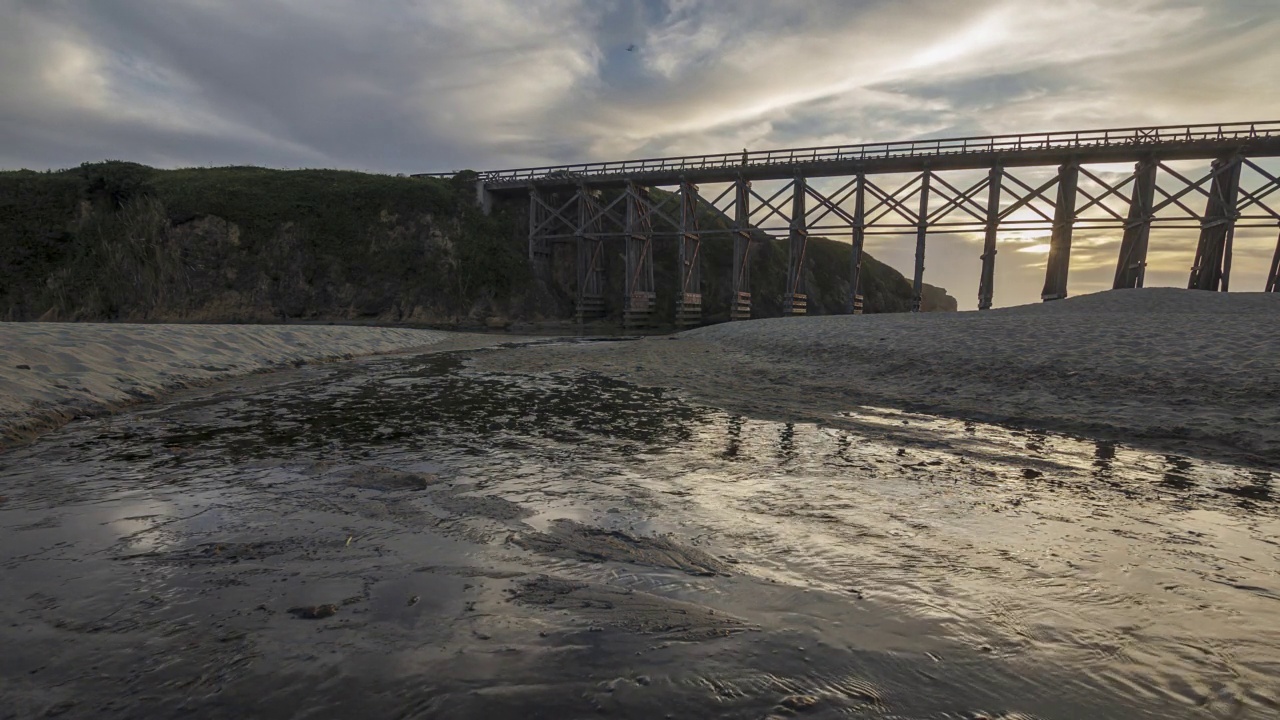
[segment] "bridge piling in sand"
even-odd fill
[[[750,272],[751,238],[750,215],[750,182],[739,175],[734,181],[733,189],[735,193],[733,230],[734,248],[730,313],[730,320],[749,320],[751,316]]]
[[[1076,203],[1079,173],[1079,165],[1072,161],[1060,166],[1057,177],[1057,195],[1053,204],[1054,209],[1045,283],[1041,298],[1046,301],[1067,298],[1067,285],[1070,257],[1076,218]]]
[[[916,216],[916,233],[915,260],[912,287],[912,295],[911,308],[912,312],[920,312],[923,298],[923,283],[925,264],[926,240],[929,228],[929,210],[930,180],[933,174],[926,169],[920,176],[919,210]]]
[[[651,326],[653,320],[656,298],[654,278],[653,255],[652,209],[648,189],[633,182],[628,182],[625,189],[627,199],[626,228],[625,302],[623,311],[624,327],[630,328]]]
[[[1147,254],[1152,223],[1157,173],[1160,164],[1153,158],[1143,158],[1135,167],[1133,178],[1133,188],[1123,234],[1113,289],[1132,288],[1141,288],[1144,284]]]
[[[600,232],[600,225],[596,216],[598,209],[594,197],[581,186],[573,202],[577,205],[578,219],[575,229],[577,277],[576,316],[579,323],[601,318],[605,314],[603,254],[604,244]]]
[[[1211,188],[1208,194],[1206,210],[1201,221],[1201,230],[1194,263],[1188,285],[1189,289],[1216,290],[1226,291],[1229,286],[1232,244],[1235,228],[1242,160],[1238,155],[1215,159],[1211,173]]]
[[[789,232],[788,268],[783,303],[783,315],[805,315],[807,310],[807,297],[804,284],[804,261],[807,248],[808,234],[806,220],[806,183],[803,175],[798,172],[792,183],[792,203]]]
[[[847,314],[863,314],[863,296],[861,290],[862,258],[865,241],[865,174],[860,172],[851,181],[854,185],[854,214],[849,218],[851,239],[850,280],[846,310]],[[840,215],[839,205],[835,204],[833,211]]]
[[[681,205],[680,214],[679,259],[680,285],[677,296],[676,323],[678,327],[692,327],[701,324],[702,316],[701,271],[701,237],[699,233],[697,186],[682,178],[679,193]]]
[[[1113,288],[1143,287],[1153,230],[1184,229],[1200,233],[1188,287],[1216,291],[1229,290],[1235,239],[1242,229],[1276,225],[1280,214],[1265,201],[1280,189],[1280,180],[1255,160],[1280,157],[1280,121],[1023,134],[772,150],[500,170],[480,173],[476,196],[484,204],[522,198],[528,202],[529,256],[534,272],[548,276],[555,244],[577,244],[575,301],[580,322],[605,316],[605,244],[623,239],[626,276],[621,306],[628,327],[653,324],[657,305],[653,254],[657,238],[675,238],[678,252],[677,324],[685,326],[700,324],[705,307],[701,285],[704,242],[717,236],[733,238],[729,318],[748,319],[752,313],[751,267],[754,244],[785,237],[789,249],[782,307],[785,315],[806,315],[815,302],[804,283],[810,237],[850,238],[849,284],[842,307],[849,313],[862,311],[862,252],[869,235],[915,235],[912,310],[922,310],[926,238],[930,232],[982,236],[978,309],[992,308],[999,233],[1049,233],[1043,300],[1066,298],[1074,235],[1117,230],[1120,238]],[[1267,275],[1267,292],[1280,287],[1280,243]],[[1188,161],[1212,161],[1205,174],[1181,172],[1171,165]],[[787,181],[781,190],[757,192],[753,182]],[[699,193],[716,185],[725,187],[713,200]],[[1135,163],[1132,173],[1115,172],[1117,163]],[[1205,198],[1201,212],[1187,196]],[[961,177],[983,170],[975,183]]]
[[[1275,252],[1273,256],[1268,274],[1265,288],[1265,292],[1280,292],[1280,237],[1278,237]]]
[[[991,308],[994,292],[994,277],[995,261],[998,251],[997,247],[999,220],[1001,205],[1003,170],[999,165],[994,165],[989,172],[987,180],[988,200],[985,212],[984,227],[984,250],[980,258],[982,263],[979,287],[979,310],[987,310]]]

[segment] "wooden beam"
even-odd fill
[[[1231,242],[1233,238],[1242,163],[1237,155],[1214,160],[1211,174],[1213,181],[1209,192],[1194,264],[1191,271],[1188,288],[1224,292],[1229,286]]]
[[[732,291],[730,315],[731,320],[745,320],[751,318],[751,297],[749,277],[751,240],[750,213],[750,200],[751,194],[750,181],[739,175],[735,181],[734,226],[734,256],[732,272]]]
[[[536,262],[540,250],[539,243],[539,236],[537,230],[540,225],[540,212],[542,203],[539,196],[539,192],[536,186],[530,185],[528,191],[529,198],[528,219],[528,250],[530,262]]]
[[[700,233],[697,216],[698,202],[698,187],[686,180],[681,183],[679,194],[681,201],[679,252],[679,263],[681,278],[676,307],[676,324],[684,328],[701,324],[702,316]]]
[[[1265,288],[1265,292],[1280,292],[1280,237],[1278,237],[1276,250],[1273,256],[1268,274]]]
[[[1113,289],[1143,288],[1151,224],[1153,217],[1154,198],[1159,164],[1152,157],[1136,163],[1133,189],[1113,285]]]
[[[979,293],[979,310],[989,310],[992,306],[994,287],[994,271],[997,248],[998,230],[1000,219],[1000,205],[1002,190],[1003,169],[998,165],[991,168],[989,176],[983,253],[981,257],[982,265]]]
[[[654,275],[652,247],[651,207],[647,190],[633,182],[628,182],[626,188],[627,195],[626,236],[626,277],[624,291],[624,327],[651,326],[655,307]]]
[[[865,174],[859,173],[856,177],[855,206],[851,228],[850,290],[847,311],[851,314],[862,314],[863,293],[861,284],[863,253],[865,238]]]
[[[919,209],[917,216],[917,224],[914,277],[913,281],[912,312],[919,312],[922,304],[923,282],[926,238],[928,226],[928,204],[929,200],[931,172],[926,170],[921,177],[921,183]]]
[[[1058,176],[1058,188],[1044,289],[1042,293],[1042,300],[1047,301],[1067,298],[1067,284],[1074,224],[1079,170],[1078,164],[1073,161],[1060,166]]]
[[[807,298],[804,285],[804,264],[808,236],[806,222],[806,181],[802,175],[797,174],[792,183],[793,192],[789,234],[788,270],[783,301],[783,315],[804,315],[807,311]]]
[[[602,317],[604,313],[603,241],[599,236],[598,211],[594,197],[584,185],[580,185],[576,196],[578,221],[575,227],[575,237],[577,249],[577,263],[576,318],[579,323]]]
[[[1243,149],[1252,157],[1280,157],[1280,122],[1270,121],[1222,125],[1111,129],[968,138],[946,138],[860,145],[783,149],[749,153],[745,164],[740,153],[656,158],[558,166],[487,171],[482,176],[490,193],[523,192],[522,187],[535,180],[546,188],[569,189],[582,177],[593,186],[622,187],[627,179],[653,186],[675,185],[682,176],[695,183],[728,183],[743,175],[746,180],[784,180],[801,171],[809,178],[851,176],[857,172],[872,174],[917,173],[926,168],[933,171],[986,169],[997,163],[1005,167],[1046,167],[1075,161],[1083,164],[1134,162],[1153,154],[1163,161],[1206,159]]]

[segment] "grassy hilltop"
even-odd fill
[[[531,278],[526,261],[525,208],[501,206],[487,217],[474,206],[474,185],[465,175],[451,181],[324,170],[285,171],[248,167],[160,170],[127,162],[104,162],[56,172],[0,171],[0,319],[263,322],[291,319],[451,325],[563,319],[572,316],[571,286]],[[807,268],[812,314],[841,313],[847,288],[848,245],[820,239],[811,241]],[[782,243],[765,241],[755,254],[752,270],[753,289],[761,317],[779,313],[787,251]],[[867,257],[864,288],[868,313],[908,310],[911,287],[901,274]],[[704,299],[711,320],[727,317],[731,239],[705,239]],[[674,245],[659,239],[654,257],[662,312],[673,313],[671,290],[676,284]],[[927,309],[955,309],[954,301],[938,288],[927,288]],[[621,286],[620,257],[611,257],[610,284]]]

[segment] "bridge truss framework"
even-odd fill
[[[1280,180],[1256,160],[1280,156],[1280,121],[996,136],[778,150],[482,172],[478,188],[481,201],[525,195],[529,209],[529,256],[536,269],[548,266],[554,243],[572,243],[577,253],[577,316],[586,321],[604,312],[604,255],[606,243],[621,240],[625,245],[624,323],[632,327],[651,323],[655,302],[653,243],[655,235],[673,235],[678,242],[677,324],[701,323],[701,242],[710,235],[730,235],[734,242],[730,317],[743,320],[751,315],[750,263],[753,246],[765,235],[788,238],[789,258],[783,302],[784,314],[804,315],[808,308],[804,268],[809,236],[848,237],[852,247],[846,312],[861,312],[862,251],[868,235],[915,235],[912,310],[920,309],[929,232],[983,233],[978,305],[984,311],[992,306],[999,232],[1049,230],[1049,249],[1042,300],[1065,298],[1074,232],[1105,229],[1122,232],[1113,288],[1143,287],[1152,229],[1175,228],[1199,231],[1188,288],[1227,291],[1230,285],[1233,242],[1238,228],[1280,227],[1280,213],[1266,201],[1280,190]],[[1280,292],[1280,237],[1264,290]],[[1173,166],[1191,160],[1208,161],[1208,168],[1190,174]],[[655,231],[655,220],[671,229]]]

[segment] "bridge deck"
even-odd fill
[[[479,174],[489,192],[520,192],[535,183],[541,188],[573,187],[582,182],[595,187],[620,186],[629,181],[650,186],[678,184],[682,179],[696,183],[732,182],[740,177],[749,180],[787,179],[799,174],[809,177],[849,176],[860,172],[868,174],[990,168],[997,164],[1009,167],[1058,165],[1073,160],[1083,163],[1132,162],[1151,157],[1161,160],[1202,159],[1239,151],[1251,157],[1280,156],[1280,121],[1188,125],[919,140],[673,157],[484,171]],[[416,177],[449,176],[454,173],[427,173]]]

